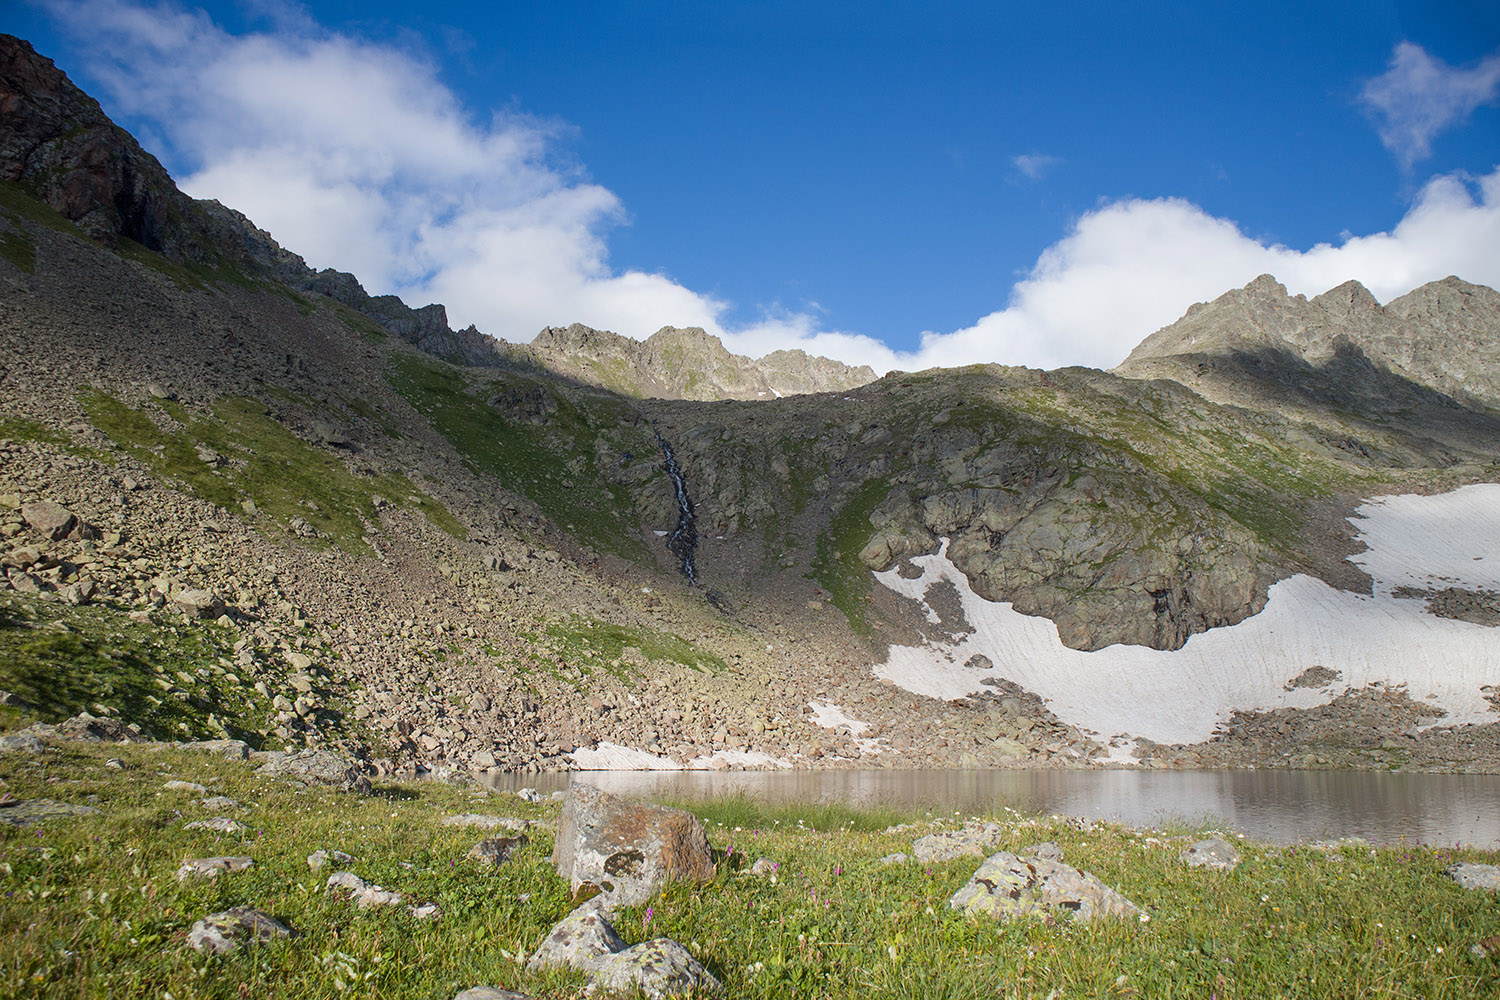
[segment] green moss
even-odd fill
[[[0,257],[24,272],[29,274],[34,272],[35,264],[35,242],[31,235],[18,226],[0,232]]]
[[[218,661],[229,656],[239,634],[211,624],[195,622],[167,627],[129,620],[117,610],[105,607],[74,607],[13,596],[0,600],[0,687],[19,697],[39,721],[56,723],[86,710],[98,714],[101,706],[112,708],[122,720],[138,722],[160,738],[217,738],[229,735],[260,746],[253,724],[270,714],[270,703],[246,683],[232,683]],[[32,720],[15,716],[12,726]]]
[[[0,180],[0,209],[15,218],[28,220],[69,235],[82,237],[84,233],[72,223],[36,197],[29,189],[17,182]]]
[[[497,380],[489,388],[509,390],[522,400],[514,409],[532,406],[536,411],[529,420],[490,405],[470,392],[469,377],[460,369],[414,354],[402,353],[390,359],[386,380],[452,444],[472,471],[493,476],[501,485],[530,499],[545,515],[585,544],[633,559],[647,559],[633,498],[621,484],[613,483],[598,459],[600,436],[614,435],[638,455],[650,455],[655,449],[646,433],[622,424],[626,404],[611,399],[573,400],[542,380],[514,377]]]
[[[858,554],[869,541],[872,531],[870,516],[891,492],[889,480],[878,479],[865,482],[831,519],[825,532],[817,538],[816,554],[812,563],[812,575],[828,594],[831,602],[844,613],[852,629],[859,634],[869,634],[864,607],[871,586],[869,572],[858,559]]]
[[[646,627],[621,625],[573,616],[565,622],[548,626],[547,634],[561,641],[565,658],[577,665],[593,665],[607,670],[623,680],[632,680],[634,675],[627,666],[613,667],[610,662],[621,657],[626,646],[638,648],[647,659],[654,661],[670,661],[689,668],[714,672],[727,671],[727,664],[714,653],[701,650],[676,634]]]
[[[215,402],[212,416],[198,416],[179,404],[164,401],[161,408],[184,426],[181,430],[166,430],[146,415],[101,392],[87,391],[79,396],[91,421],[127,451],[162,474],[184,483],[203,499],[228,507],[237,507],[246,499],[253,500],[259,512],[285,528],[294,517],[308,521],[325,541],[353,552],[364,551],[362,537],[379,520],[374,506],[375,495],[419,509],[439,528],[461,539],[467,534],[462,524],[436,501],[398,474],[358,477],[337,458],[300,440],[271,416],[263,402],[247,397],[225,397]],[[219,453],[219,463],[206,462],[199,454],[203,446]]]

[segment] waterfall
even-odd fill
[[[687,492],[680,467],[669,444],[658,432],[653,435],[664,455],[664,469],[673,481],[679,512],[677,524],[667,540],[668,549],[681,560],[681,572],[692,582],[696,584],[696,573],[694,555],[698,540],[695,524],[695,516],[692,502]]]

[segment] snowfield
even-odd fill
[[[874,575],[883,586],[923,604],[931,620],[938,618],[924,600],[930,587],[947,580],[957,588],[971,633],[957,643],[891,647],[885,662],[874,666],[874,674],[916,694],[952,700],[988,689],[980,681],[1001,676],[1039,695],[1058,718],[1107,743],[1116,738],[1112,758],[1124,760],[1139,738],[1170,744],[1203,742],[1236,710],[1260,711],[1321,705],[1350,690],[1380,685],[1405,689],[1412,699],[1431,705],[1441,725],[1496,721],[1496,714],[1480,688],[1500,684],[1500,630],[1433,616],[1421,598],[1395,598],[1395,588],[1500,590],[1500,484],[1480,484],[1436,496],[1403,495],[1370,499],[1350,519],[1368,550],[1350,558],[1374,579],[1372,596],[1337,590],[1314,578],[1298,575],[1273,585],[1264,611],[1235,625],[1197,634],[1175,652],[1121,644],[1086,653],[1063,646],[1050,619],[1022,615],[1008,602],[989,602],[973,592],[966,577],[946,557],[947,540],[936,554],[911,559],[923,575],[904,580],[896,568]],[[1289,687],[1289,681],[1316,665],[1338,673],[1338,679],[1319,687]],[[962,665],[977,653],[988,657],[994,666],[977,669]]]

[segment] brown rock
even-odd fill
[[[552,862],[575,892],[588,883],[599,887],[615,905],[634,905],[645,902],[662,885],[673,880],[707,881],[713,877],[715,869],[707,837],[698,819],[685,811],[624,800],[587,785],[575,784],[569,789],[559,820]]]

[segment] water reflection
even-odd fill
[[[1177,821],[1210,822],[1259,840],[1288,844],[1357,835],[1376,843],[1413,842],[1500,848],[1500,776],[1322,771],[867,771],[707,772],[580,772],[561,774],[485,776],[493,787],[512,790],[530,786],[544,792],[562,789],[575,780],[618,793],[641,797],[687,798],[742,794],[770,801],[824,801],[923,807],[969,814],[1009,807],[1023,812],[1056,814],[1148,826]]]

